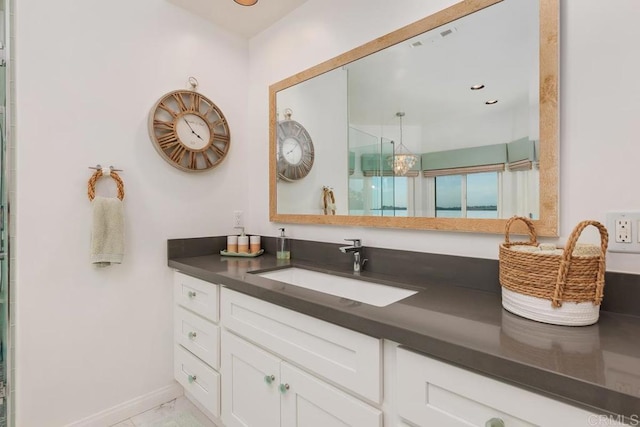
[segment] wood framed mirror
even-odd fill
[[[503,233],[506,220],[515,214],[532,218],[539,236],[558,236],[558,131],[558,63],[559,0],[465,0],[270,86],[270,153],[269,162],[270,196],[270,218],[272,222]],[[287,163],[304,162],[304,155],[296,156],[296,129],[309,135],[314,148],[313,168],[308,164],[300,179],[280,179],[279,164],[284,154],[291,159]],[[404,152],[413,156],[412,164],[397,165]]]

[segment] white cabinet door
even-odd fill
[[[383,423],[383,416],[381,411],[294,367],[282,361],[280,370],[283,384],[285,387],[282,391],[281,405],[282,427],[381,427]]]
[[[500,425],[500,419],[508,427],[549,426],[577,427],[587,425],[594,415],[586,411],[455,366],[403,349],[397,350],[398,395],[398,414],[418,426],[473,426]]]
[[[226,427],[278,427],[280,423],[280,397],[279,388],[280,380],[279,369],[280,359],[224,330],[223,329],[221,346],[222,354],[222,393],[223,397],[222,412],[222,419]]]

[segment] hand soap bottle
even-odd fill
[[[276,238],[276,259],[290,259],[290,243],[289,239],[285,235],[285,228],[280,228],[281,235]]]

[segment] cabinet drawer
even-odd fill
[[[588,421],[593,419],[594,415],[586,411],[487,377],[427,357],[404,349],[398,349],[397,356],[398,388],[398,412],[400,416],[419,426],[445,425],[450,426],[484,426],[490,419],[502,419],[505,426],[549,426],[554,425],[566,427],[587,425]]]
[[[202,361],[176,343],[174,355],[174,375],[176,380],[184,387],[185,391],[194,396],[198,401],[202,405],[216,417],[220,417],[220,374],[207,365]]]
[[[215,369],[219,369],[219,348],[220,336],[219,327],[215,324],[177,305],[174,311],[174,340],[183,346],[201,359]]]
[[[381,355],[382,351],[381,340],[299,313],[228,289],[223,287],[221,293],[221,316],[223,325],[234,332],[307,369],[376,403],[380,403],[382,395]]]
[[[176,272],[174,274],[174,301],[178,304],[214,322],[219,321],[219,285],[214,284]]]

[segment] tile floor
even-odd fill
[[[113,427],[216,427],[216,425],[210,420],[196,407],[185,397],[182,396],[178,398],[135,416],[112,426]]]

